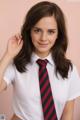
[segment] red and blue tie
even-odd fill
[[[44,60],[38,59],[37,62],[39,66],[39,82],[40,86],[41,100],[43,112],[44,118],[44,120],[58,120],[56,113],[54,101],[52,95],[51,86],[50,85],[48,73],[46,66],[48,62],[48,60],[46,59]]]

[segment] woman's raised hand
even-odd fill
[[[8,56],[12,58],[14,58],[20,51],[23,45],[23,43],[22,36],[19,34],[13,36],[9,39],[7,47],[7,51],[6,51]]]

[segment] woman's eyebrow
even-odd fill
[[[41,29],[42,31],[42,28],[34,26],[33,28],[36,29]],[[53,30],[53,31],[57,29],[55,28],[50,28],[47,30]]]
[[[35,29],[42,29],[39,27],[35,27],[37,26],[33,27]]]

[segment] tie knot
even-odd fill
[[[43,59],[39,59],[35,62],[37,62],[39,66],[43,67],[47,67],[46,66],[48,62],[48,60],[47,59],[41,60]]]

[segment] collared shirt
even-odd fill
[[[33,52],[31,63],[30,63],[25,67],[27,67],[27,71],[23,73],[20,73],[13,64],[10,64],[6,70],[4,75],[4,79],[7,83],[7,85],[12,84],[13,86],[13,109],[15,114],[24,120],[43,120],[43,115],[41,101],[40,93],[39,82],[38,73],[39,67],[37,63],[36,62],[37,58],[38,59],[40,58],[35,54]],[[72,100],[79,96],[80,96],[80,78],[76,68],[74,64],[73,67],[73,71],[69,70],[68,74],[68,78],[64,80],[60,75],[59,73],[57,78],[55,72],[55,65],[53,60],[52,59],[51,54],[50,54],[45,58],[43,59],[48,59],[49,63],[47,64],[47,68],[49,76],[52,91],[53,97],[54,95],[54,100],[57,114],[58,118],[58,120],[60,120],[60,118],[63,112],[63,110],[67,101]]]

